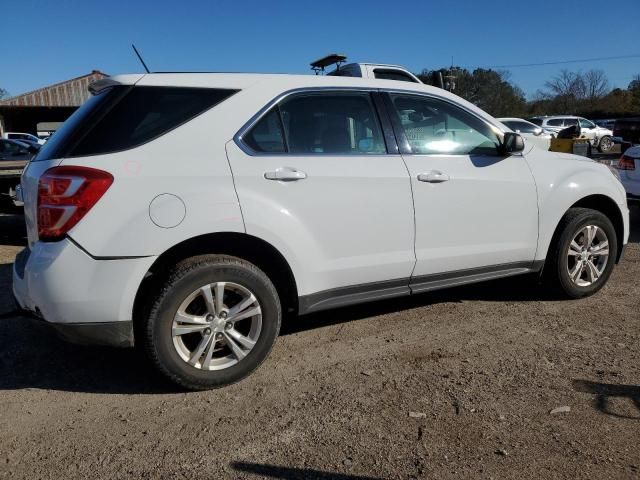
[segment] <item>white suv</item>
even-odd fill
[[[593,122],[584,118],[575,116],[543,116],[530,118],[529,121],[549,131],[557,133],[564,129],[574,126],[579,125],[581,130],[581,135],[589,139],[593,147],[597,147],[601,152],[606,153],[610,151],[614,145],[613,136],[613,131],[597,125]]]
[[[230,384],[251,373],[267,356],[277,336],[283,314],[299,314],[519,274],[538,273],[567,298],[591,295],[606,283],[629,235],[628,208],[620,180],[605,166],[578,156],[541,151],[475,106],[443,90],[416,83],[347,77],[238,74],[150,74],[119,76],[92,85],[93,97],[65,123],[24,172],[22,181],[29,246],[15,259],[13,290],[19,305],[77,341],[126,346],[140,344],[163,375],[186,388],[201,389]]]

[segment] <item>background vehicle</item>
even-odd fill
[[[614,126],[614,136],[622,138],[626,142],[628,142],[634,145],[640,144],[640,118],[630,118],[626,119],[617,119]]]
[[[599,120],[594,120],[594,123],[598,126],[606,129],[613,130],[615,122],[615,119],[603,119]]]
[[[5,132],[2,137],[6,139],[17,140],[24,140],[37,143],[41,145],[45,143],[45,140],[38,137],[38,136],[27,133],[13,132]]]
[[[0,139],[0,208],[5,209],[13,206],[12,197],[16,188],[19,184],[21,175],[28,162],[34,155],[35,149],[29,145],[16,141],[4,139]]]
[[[326,74],[330,76],[338,76],[357,77],[373,79],[383,79],[401,81],[406,81],[414,83],[422,83],[416,76],[403,67],[397,65],[393,65],[370,63],[355,63],[343,64],[347,57],[343,55],[331,54],[315,61],[310,64],[313,70],[317,73],[324,72],[326,68],[332,65],[336,65],[336,69]]]
[[[37,148],[25,143],[18,141],[4,139],[0,139],[0,160],[28,160],[32,158],[37,151]]]
[[[553,134],[536,125],[523,119],[517,118],[499,118],[497,119],[515,132],[520,134],[529,141],[544,150],[549,150],[551,139]]]
[[[328,76],[232,74],[152,74],[112,77],[92,85],[93,97],[64,124],[26,169],[21,180],[29,245],[14,262],[13,290],[19,304],[77,340],[123,346],[140,343],[159,372],[185,388],[204,389],[237,382],[259,366],[275,343],[283,313],[299,314],[514,275],[538,273],[561,295],[575,299],[593,294],[606,283],[629,236],[625,189],[606,166],[577,157],[547,152],[525,144],[522,137],[470,103],[442,89],[409,82]]]
[[[21,139],[23,140],[16,140],[14,141],[18,143],[24,145],[31,154],[37,154],[37,152],[41,149],[42,145],[40,143],[29,140]]]
[[[581,135],[589,139],[592,145],[604,153],[610,151],[614,144],[612,139],[613,133],[611,130],[597,126],[596,124],[582,117],[570,116],[546,116],[542,117],[532,117],[527,120],[550,131],[557,133],[564,129],[572,126],[579,125],[581,129]]]
[[[616,166],[620,173],[621,181],[627,193],[628,202],[640,205],[640,146],[634,146],[626,150],[621,157]]]

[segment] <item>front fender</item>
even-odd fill
[[[620,211],[624,226],[623,244],[627,242],[628,236],[628,214],[624,189],[620,183],[604,165],[587,160],[578,160],[572,155],[557,155],[545,153],[545,157],[540,156],[532,161],[528,160],[535,177],[538,194],[539,218],[539,227],[538,246],[536,254],[536,260],[545,260],[554,234],[560,221],[567,211],[574,205],[585,198],[595,195],[605,196],[614,202]]]

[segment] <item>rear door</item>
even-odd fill
[[[301,296],[324,292],[327,302],[332,297],[367,295],[369,291],[377,291],[380,296],[408,293],[408,280],[415,262],[413,207],[409,177],[401,156],[386,143],[372,91],[304,90],[290,95],[260,113],[226,146],[247,232],[269,242],[282,252],[292,266]],[[302,310],[316,308],[306,302]]]
[[[411,178],[414,199],[416,228],[416,265],[411,284],[413,291],[427,289],[435,283],[469,275],[482,275],[514,269],[525,270],[532,266],[537,246],[538,228],[537,195],[533,177],[522,155],[498,156],[496,147],[499,141],[500,131],[474,114],[447,100],[431,96],[396,93],[390,93],[386,100]]]

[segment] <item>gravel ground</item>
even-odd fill
[[[20,216],[0,216],[0,358],[0,478],[180,478],[191,479],[262,478],[289,479],[316,478],[341,480],[435,478],[640,478],[640,209],[632,210],[633,235],[623,263],[617,267],[608,285],[596,296],[580,301],[550,301],[527,279],[512,279],[311,315],[288,322],[269,359],[252,377],[223,390],[195,393],[177,392],[152,373],[135,351],[73,346],[56,339],[45,326],[8,313],[12,308],[9,298],[11,263],[24,240]]]

